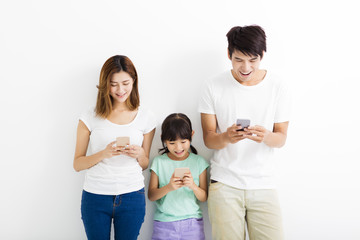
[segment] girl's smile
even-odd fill
[[[167,147],[169,151],[168,156],[170,158],[173,160],[185,160],[189,155],[190,141],[187,139],[178,139],[174,141],[165,141]]]

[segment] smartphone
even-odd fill
[[[244,131],[244,128],[248,128],[250,125],[250,120],[248,119],[237,119],[236,124],[237,125],[239,126],[240,124],[242,127],[243,128],[236,131]]]
[[[122,136],[124,137],[117,137],[116,140],[116,145],[117,147],[121,147],[126,148],[129,144],[130,146],[130,138],[126,136]]]
[[[185,173],[190,173],[190,171],[189,167],[185,167],[181,168],[175,168],[174,175],[175,177],[179,177],[181,181],[183,178]]]

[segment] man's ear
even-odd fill
[[[264,50],[262,53],[262,56],[260,60],[262,60],[264,58],[265,52]]]
[[[232,59],[231,58],[229,49],[227,49],[228,57],[231,61]]]

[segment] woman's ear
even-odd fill
[[[192,136],[191,134],[192,138],[194,134],[195,133],[193,129],[192,132]]]

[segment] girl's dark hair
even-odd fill
[[[237,50],[248,56],[258,56],[263,57],[263,52],[266,52],[266,35],[264,30],[260,26],[256,25],[252,25],[243,27],[237,26],[232,28],[227,34],[229,54],[231,58],[233,51]]]
[[[161,139],[163,148],[159,150],[160,155],[161,154],[168,153],[169,151],[167,147],[165,145],[165,141],[175,141],[178,139],[187,139],[190,141],[190,145],[191,151],[195,154],[197,154],[197,150],[191,145],[192,135],[192,127],[190,119],[184,114],[180,113],[173,113],[166,117],[162,124],[162,128]]]

